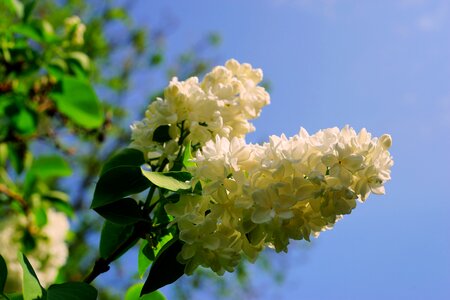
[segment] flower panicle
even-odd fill
[[[263,78],[262,71],[232,59],[223,66],[216,67],[200,81],[196,76],[183,81],[173,78],[163,95],[150,104],[143,120],[132,124],[132,141],[130,146],[144,152],[148,160],[169,161],[165,169],[170,169],[183,147],[191,147],[195,156],[189,170],[193,176],[192,183],[201,185],[201,193],[181,194],[178,202],[166,204],[165,211],[174,218],[171,223],[177,226],[180,239],[184,244],[176,259],[185,264],[185,273],[190,274],[199,266],[210,268],[218,274],[233,271],[242,258],[254,261],[266,246],[273,248],[278,252],[286,251],[290,240],[310,240],[311,236],[317,237],[323,231],[333,228],[334,224],[356,207],[357,201],[364,202],[371,193],[384,194],[384,185],[389,180],[393,159],[389,152],[392,142],[391,137],[386,134],[377,139],[364,129],[358,132],[349,126],[328,128],[311,135],[302,127],[294,137],[272,136],[263,145],[245,143],[245,135],[254,130],[251,120],[259,116],[263,107],[270,103],[270,96],[260,84]]]

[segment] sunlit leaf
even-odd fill
[[[141,280],[143,276],[154,259],[155,258],[154,253],[152,248],[151,251],[152,256],[149,256],[147,252],[146,254],[143,249],[147,250],[149,244],[147,240],[142,240],[138,254],[138,273]]]
[[[67,54],[67,60],[70,64],[72,62],[78,64],[80,68],[84,70],[85,72],[89,71],[90,67],[90,60],[88,56],[85,53],[77,51],[75,51]]]
[[[38,42],[42,42],[43,40],[42,34],[39,27],[35,24],[27,24],[21,23],[12,26],[12,31],[19,34],[32,39]]]
[[[45,298],[45,291],[42,287],[33,268],[28,260],[24,254],[20,253],[19,256],[19,261],[22,267],[23,273],[23,296],[24,300],[28,300],[43,299]]]
[[[143,286],[143,283],[139,283],[130,287],[127,291],[125,295],[125,300],[166,300],[166,298],[161,292],[157,291],[144,295],[140,298],[140,293]]]
[[[192,161],[190,160],[194,157],[192,157],[191,148],[191,144],[189,141],[188,145],[185,146],[185,149],[183,153],[183,165],[185,168],[194,167],[195,165],[196,164]]]
[[[186,190],[191,188],[190,184],[184,181],[181,181],[173,177],[174,174],[188,173],[186,172],[174,172],[170,173],[154,172],[148,170],[142,169],[142,174],[150,181],[157,186],[165,189],[173,191]]]
[[[104,121],[104,116],[102,107],[93,88],[87,81],[77,78],[68,76],[64,76],[61,81],[59,88],[54,91],[50,94],[50,98],[54,100],[59,110],[66,115],[75,123],[88,129],[92,129],[100,127]]]
[[[33,210],[33,214],[35,218],[36,224],[39,228],[40,228],[44,227],[47,223],[47,216],[46,209],[42,207],[34,207]]]
[[[5,4],[15,13],[17,17],[21,19],[23,18],[24,10],[24,6],[22,2],[18,0],[5,0]]]
[[[38,177],[42,179],[46,179],[52,177],[60,177],[69,176],[72,174],[72,170],[70,166],[66,160],[62,157],[57,155],[48,155],[46,156],[41,156],[33,160],[31,167],[29,172],[33,173],[36,177]]]

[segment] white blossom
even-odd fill
[[[41,284],[46,287],[52,284],[57,275],[59,268],[65,264],[68,254],[68,249],[65,243],[65,239],[69,229],[69,223],[65,214],[51,210],[47,210],[47,223],[41,230],[35,227],[33,235],[36,242],[34,249],[24,253],[28,258],[36,273]],[[0,223],[0,244],[5,246],[1,248],[1,254],[7,263],[8,275],[6,286],[6,291],[16,291],[21,290],[22,274],[22,269],[18,260],[18,253],[23,251],[22,240],[28,223],[26,216],[13,214],[3,217]]]
[[[364,201],[371,192],[378,194],[384,193],[384,185],[390,178],[390,169],[394,163],[388,149],[392,142],[390,136],[384,134],[380,139],[374,138],[364,129],[357,133],[351,128],[347,126],[342,129],[328,128],[310,136],[304,129],[290,139],[285,136],[271,136],[268,142],[261,145],[246,144],[243,139],[218,137],[205,143],[204,147],[196,153],[194,160],[197,166],[192,168],[194,182],[200,182],[202,186],[202,195],[182,195],[179,202],[166,205],[166,211],[175,217],[173,222],[177,224],[180,233],[179,237],[185,243],[178,258],[181,262],[186,263],[186,271],[189,275],[199,265],[210,268],[219,274],[234,270],[243,255],[253,261],[265,246],[270,246],[279,251],[286,251],[290,240],[309,239],[311,235],[317,237],[321,231],[328,230],[345,214],[349,214],[356,206],[356,199]]]
[[[144,152],[149,159],[160,157],[173,161],[177,155],[179,139],[183,138],[185,143],[189,142],[198,148],[216,136],[225,137],[231,140],[234,137],[242,138],[248,133],[254,130],[253,125],[248,121],[259,116],[262,108],[270,102],[270,97],[263,87],[258,85],[262,80],[262,70],[254,69],[248,64],[241,64],[234,60],[228,60],[225,65],[216,67],[200,82],[197,77],[192,77],[184,81],[179,81],[175,76],[164,92],[164,97],[157,99],[150,104],[143,120],[136,122],[131,126],[132,132],[132,142],[130,146]],[[155,131],[162,126],[169,126],[170,141],[155,141]]]

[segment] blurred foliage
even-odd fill
[[[138,109],[131,101],[141,89],[149,100],[162,94],[162,88],[173,75],[182,79],[204,73],[215,61],[208,52],[221,43],[221,36],[214,32],[178,53],[176,57],[168,57],[167,37],[172,27],[162,24],[151,27],[135,23],[129,13],[136,1],[72,0],[2,0],[0,4],[0,216],[23,213],[30,221],[23,234],[23,252],[32,249],[35,244],[33,232],[47,223],[45,209],[51,207],[72,217],[71,233],[69,237],[69,259],[58,275],[58,282],[81,281],[88,272],[98,254],[98,237],[103,225],[98,223],[98,216],[87,209],[91,200],[93,186],[102,166],[114,150],[129,144],[129,133],[126,129],[134,118],[142,115],[149,102],[140,103]],[[247,273],[244,264],[237,272],[237,283],[217,277],[204,270],[182,280],[175,288],[180,299],[189,299],[196,289],[214,284],[217,288],[207,290],[217,296],[229,296],[228,289],[236,284],[246,291]],[[100,290],[100,299],[122,299],[116,292],[124,292],[124,288],[137,282],[136,278],[121,277],[122,264],[118,261],[109,276],[115,283],[119,277],[121,284],[115,289],[109,289],[110,283],[100,277],[94,284],[104,287]],[[138,86],[137,79],[149,81],[145,88]]]

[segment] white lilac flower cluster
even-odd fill
[[[290,239],[298,240],[303,239],[309,240],[310,235],[318,236],[320,232],[332,228],[335,222],[345,214],[349,214],[356,205],[356,200],[364,201],[370,193],[384,194],[383,184],[390,179],[390,171],[393,161],[388,151],[392,141],[388,134],[375,139],[364,129],[357,133],[351,128],[347,126],[341,130],[334,128],[322,130],[311,136],[303,129],[291,138],[271,136],[269,142],[262,145],[246,144],[244,140],[235,138],[230,141],[223,137],[216,137],[215,141],[211,140],[197,153],[194,160],[197,166],[192,169],[194,183],[198,182],[202,184],[202,195],[182,195],[179,202],[166,205],[166,211],[175,217],[174,221],[178,226],[180,232],[179,237],[185,243],[177,259],[186,264],[186,273],[191,274],[199,265],[210,268],[218,274],[234,270],[243,255],[253,262],[261,250],[267,245],[279,251],[286,251]]]
[[[154,158],[174,160],[181,146],[180,139],[187,145],[196,145],[195,167],[189,170],[193,175],[192,185],[201,184],[201,194],[182,194],[178,202],[165,205],[166,212],[174,217],[172,224],[176,224],[179,230],[179,238],[185,243],[177,258],[186,265],[185,272],[190,275],[199,266],[210,268],[218,274],[234,270],[243,256],[253,262],[264,247],[269,246],[278,251],[286,251],[290,240],[307,240],[325,230],[332,228],[335,222],[354,209],[357,201],[365,201],[370,193],[383,194],[385,182],[389,180],[393,160],[388,150],[393,142],[388,134],[375,139],[363,128],[358,134],[351,127],[324,129],[310,136],[304,128],[292,138],[271,136],[268,142],[261,145],[245,143],[245,134],[254,130],[248,120],[258,117],[263,106],[269,103],[269,94],[257,84],[262,80],[262,70],[253,70],[250,65],[231,60],[222,67],[217,67],[200,82],[194,77],[182,82],[174,78],[164,93],[164,99],[158,99],[149,105],[145,119],[132,125],[133,134],[131,146],[144,152],[149,160]],[[154,140],[154,134],[162,124],[166,126],[171,138],[161,143]]]
[[[65,239],[69,229],[69,223],[66,214],[52,210],[47,210],[47,224],[35,233],[36,244],[33,250],[25,253],[31,264],[36,272],[41,284],[46,287],[53,282],[57,275],[59,269],[63,266],[67,259],[68,253],[68,249],[65,243]],[[8,269],[8,276],[5,291],[17,291],[22,289],[22,269],[18,260],[18,255],[19,251],[23,251],[22,246],[22,241],[27,223],[26,217],[21,215],[14,215],[4,216],[0,222],[0,245],[3,245],[0,253],[6,261]]]
[[[200,83],[197,77],[192,77],[183,82],[174,77],[164,92],[164,97],[157,99],[150,104],[143,120],[136,122],[132,125],[132,142],[130,146],[140,150],[146,154],[149,159],[167,159],[172,162],[175,158],[180,146],[180,138],[185,144],[190,143],[199,147],[203,145],[217,135],[231,139],[235,137],[243,138],[246,134],[255,130],[249,120],[258,117],[263,106],[269,104],[270,100],[269,95],[264,88],[258,85],[262,80],[263,75],[261,69],[254,69],[248,64],[240,64],[235,60],[228,60],[225,65],[216,67],[204,77]],[[166,129],[171,139],[163,140],[155,137],[155,132],[164,128]]]

